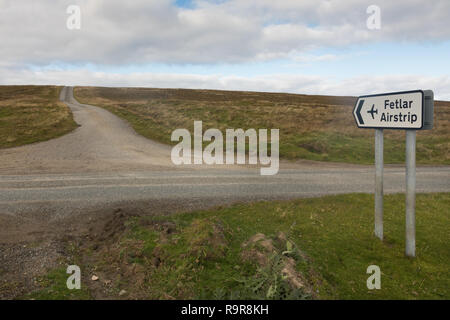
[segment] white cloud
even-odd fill
[[[0,5],[0,37],[2,41],[0,60],[9,62],[45,65],[53,62],[111,64],[164,62],[162,63],[217,63],[226,62],[237,63],[264,59],[269,60],[288,55],[292,52],[304,52],[314,48],[327,48],[382,41],[438,41],[450,39],[450,0],[421,1],[417,0],[378,0],[377,5],[381,7],[382,21],[382,30],[374,31],[366,29],[366,9],[373,1],[287,0],[231,0],[223,2],[197,1],[193,9],[176,8],[171,0],[136,0],[130,1],[108,0],[70,0],[58,1],[50,0],[30,1],[1,0]],[[81,30],[71,31],[66,28],[66,9],[69,4],[77,4],[81,6],[82,21]]]

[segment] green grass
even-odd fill
[[[59,262],[60,267],[51,270],[46,274],[36,277],[34,280],[39,289],[30,292],[18,297],[18,299],[27,300],[87,300],[92,298],[89,288],[84,280],[88,278],[84,273],[85,269],[81,268],[81,289],[67,289],[67,279],[72,275],[67,273],[67,265],[73,265],[82,266],[80,247],[71,241],[65,242],[64,255]]]
[[[0,86],[0,148],[8,148],[51,139],[66,134],[74,129],[78,126],[74,121],[70,109],[63,103],[59,101],[59,94],[62,87],[50,86]]]
[[[215,211],[200,212],[187,215],[180,215],[174,218],[180,224],[187,224],[194,219],[203,219],[214,215],[228,225],[233,235],[230,239],[232,248],[226,257],[220,261],[220,266],[226,272],[219,272],[212,268],[202,273],[196,289],[209,288],[211,292],[218,284],[223,284],[225,291],[232,290],[234,283],[230,279],[235,272],[234,266],[239,265],[238,254],[242,242],[247,240],[249,236],[259,232],[269,235],[273,235],[280,231],[291,234],[291,240],[312,258],[312,264],[304,264],[299,267],[312,276],[317,273],[318,278],[313,280],[318,284],[319,296],[323,298],[357,299],[385,298],[389,299],[450,298],[450,274],[448,266],[450,262],[450,253],[448,249],[450,219],[448,215],[450,204],[450,196],[446,194],[417,195],[417,258],[412,260],[404,257],[404,195],[385,196],[385,242],[378,241],[372,234],[373,224],[373,203],[372,196],[359,194],[299,200],[288,202],[265,202],[248,205],[239,205]],[[366,290],[366,268],[372,264],[380,266],[382,273],[382,289],[374,291]]]
[[[373,196],[366,194],[353,194],[283,201],[259,202],[160,217],[135,217],[128,220],[126,230],[113,244],[105,244],[97,252],[85,251],[85,261],[90,261],[81,270],[92,268],[107,275],[117,285],[117,290],[125,288],[130,294],[127,298],[152,299],[228,299],[303,298],[326,299],[450,299],[450,253],[448,249],[450,217],[450,194],[445,193],[418,194],[416,204],[416,228],[417,258],[413,259],[405,257],[404,194],[385,195],[384,232],[386,240],[382,241],[373,236]],[[262,268],[242,257],[244,243],[257,233],[262,233],[273,240],[281,251],[292,250],[297,270],[303,274],[312,293],[299,291],[293,292],[279,275],[279,269],[276,262],[282,255],[272,256],[270,265]],[[380,290],[368,290],[366,285],[368,265],[379,265],[382,274]],[[279,232],[285,233],[291,245],[276,240]],[[66,277],[56,280],[65,282]]]
[[[79,290],[75,289],[71,290],[68,289],[66,283],[67,279],[70,275],[66,273],[66,268],[59,268],[54,270],[53,270],[46,275],[38,279],[38,281],[43,288],[43,289],[31,293],[23,297],[23,299],[46,300],[86,300],[90,299],[89,289],[82,285]]]
[[[374,158],[374,137],[358,136],[353,136],[337,132],[322,132],[315,132],[293,135],[280,144],[280,153],[289,159],[307,159],[319,161],[331,161],[364,164],[373,164]],[[449,139],[445,137],[433,136],[421,136],[419,131],[417,142],[416,160],[418,164],[450,164],[447,153],[442,147],[448,145]],[[387,138],[384,142],[384,155],[386,163],[395,164],[401,164],[405,163],[405,139],[393,139]]]
[[[302,159],[367,164],[372,164],[374,160],[374,130],[357,129],[351,112],[356,98],[345,97],[301,95],[274,93],[171,89],[117,88],[77,87],[74,92],[77,99],[83,103],[97,105],[106,109],[128,121],[139,134],[166,144],[176,144],[170,141],[172,131],[178,128],[186,128],[192,132],[194,120],[203,120],[203,130],[210,128],[217,128],[223,131],[228,128],[276,128],[280,129],[280,158],[293,160]],[[450,102],[435,101],[435,126],[433,130],[419,131],[417,135],[417,164],[450,164]],[[385,130],[385,163],[404,163],[405,131]]]

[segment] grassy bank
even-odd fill
[[[93,298],[104,297],[151,299],[229,299],[267,298],[277,299],[450,299],[450,252],[448,248],[450,218],[448,214],[450,206],[450,194],[417,194],[417,258],[409,259],[404,256],[404,195],[398,194],[385,196],[385,239],[383,243],[373,236],[373,195],[355,194],[286,201],[260,202],[161,217],[137,217],[111,220],[97,240],[80,250],[84,278],[83,285],[88,288]],[[368,265],[379,265],[382,274],[380,290],[368,290],[366,285]],[[50,288],[54,292],[46,297],[62,294],[55,282]],[[97,282],[89,278],[94,274],[100,278]]]
[[[75,95],[79,102],[101,106],[130,122],[136,131],[145,137],[169,144],[172,131],[177,128],[186,128],[193,131],[193,120],[202,120],[204,131],[208,128],[217,128],[223,131],[227,128],[280,128],[280,157],[287,159],[301,159],[372,164],[374,157],[373,147],[374,135],[373,130],[357,129],[352,114],[355,97],[316,96],[273,93],[241,92],[205,90],[125,88],[76,87]],[[436,101],[435,106],[435,128],[430,131],[420,131],[417,135],[417,164],[450,164],[450,102]],[[385,162],[390,163],[404,163],[405,135],[403,131],[386,130],[385,135]]]
[[[5,148],[18,146],[35,142],[47,140],[63,135],[73,130],[77,126],[73,119],[72,114],[67,106],[59,101],[59,94],[61,87],[51,86],[0,86],[0,148]]]

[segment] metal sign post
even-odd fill
[[[416,130],[408,130],[406,133],[406,239],[405,252],[406,256],[415,257],[415,200],[416,178]]]
[[[415,199],[416,177],[416,130],[432,129],[433,125],[434,105],[434,93],[430,90],[417,90],[411,91],[389,93],[363,96],[359,97],[355,105],[353,112],[356,123],[359,128],[370,128],[375,129],[375,223],[374,235],[383,241],[383,129],[404,129],[406,132],[406,237],[405,254],[411,257],[415,257]]]
[[[375,168],[376,166],[375,175],[375,234],[379,239],[383,240],[383,129],[375,129]]]

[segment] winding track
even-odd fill
[[[81,126],[73,132],[62,137],[45,142],[0,151],[0,214],[16,215],[41,214],[49,219],[100,208],[143,201],[149,204],[153,202],[178,203],[183,209],[229,202],[269,199],[277,199],[357,192],[374,192],[374,168],[370,166],[305,162],[297,164],[281,163],[279,174],[272,176],[259,176],[259,168],[244,166],[193,166],[177,167],[170,162],[170,147],[152,141],[140,136],[125,122],[102,108],[80,104],[73,98],[73,88],[65,87],[61,93],[61,99],[72,109],[75,121]],[[417,192],[450,192],[450,166],[435,167],[418,167],[417,172]],[[385,193],[404,192],[404,167],[388,166],[385,170]]]

